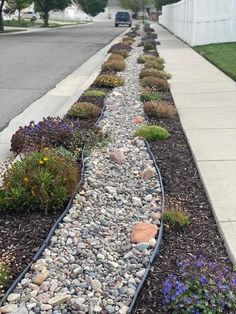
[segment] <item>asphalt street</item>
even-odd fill
[[[12,118],[19,114],[33,102],[55,87],[55,85],[75,70],[98,51],[110,42],[124,30],[124,28],[115,28],[112,22],[97,22],[92,24],[87,24],[82,26],[69,28],[51,29],[46,31],[20,34],[14,35],[0,36],[0,130],[4,129]]]

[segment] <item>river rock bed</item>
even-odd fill
[[[43,314],[76,313],[127,313],[130,304],[147,266],[156,243],[156,238],[161,217],[161,192],[159,180],[152,161],[143,140],[134,137],[134,132],[138,125],[144,122],[143,104],[139,100],[139,82],[138,75],[142,66],[137,64],[136,59],[143,49],[137,47],[137,41],[135,47],[126,60],[127,68],[121,75],[126,81],[126,85],[115,89],[106,97],[106,109],[103,118],[99,124],[103,131],[109,135],[110,139],[108,146],[94,150],[85,161],[84,184],[68,214],[55,232],[50,245],[44,252],[43,257],[33,265],[31,270],[8,298],[7,302],[1,309],[3,313],[39,313]]]

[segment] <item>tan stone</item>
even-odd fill
[[[154,169],[150,166],[148,165],[141,173],[141,177],[145,180],[147,180],[153,177],[154,175]]]
[[[132,123],[135,124],[140,124],[144,123],[144,119],[145,121],[144,117],[140,116],[136,116],[132,119]]]
[[[158,228],[156,225],[148,223],[138,223],[133,226],[130,239],[131,241],[131,243],[140,243],[147,242],[154,238],[155,238],[156,234],[157,234]]]
[[[119,164],[123,163],[125,161],[125,157],[123,151],[124,150],[118,149],[113,149],[110,151],[110,155],[109,156],[111,160]]]
[[[37,274],[34,279],[33,282],[33,283],[37,285],[41,285],[46,279],[46,275],[41,273],[39,274]]]
[[[59,305],[68,301],[71,297],[72,296],[65,294],[67,293],[63,293],[59,294],[52,298],[48,300],[48,303],[53,306]]]

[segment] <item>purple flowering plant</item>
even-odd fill
[[[225,311],[232,311],[236,310],[236,272],[231,270],[231,267],[226,266],[218,262],[213,262],[202,256],[195,256],[188,261],[176,263],[179,268],[179,275],[173,274],[169,275],[164,284],[163,291],[164,297],[163,304],[173,313],[199,314],[201,313],[210,314],[225,313]]]
[[[57,147],[61,146],[69,149],[75,145],[80,128],[79,122],[66,119],[62,119],[58,117],[48,117],[37,123],[33,121],[28,125],[23,127],[20,127],[12,137],[11,142],[11,150],[17,153],[31,151],[36,151],[40,150],[45,147]]]

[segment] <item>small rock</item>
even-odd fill
[[[12,293],[8,296],[7,300],[8,302],[12,302],[17,301],[19,300],[21,295],[16,293]]]
[[[156,225],[148,223],[138,223],[133,226],[131,234],[131,243],[140,243],[147,242],[155,237],[157,233],[158,229]]]
[[[155,238],[151,239],[150,239],[148,243],[150,247],[154,248],[156,246],[156,242],[157,242]]]
[[[100,306],[96,305],[93,310],[94,310],[95,313],[99,313],[103,310],[102,309]]]
[[[153,177],[155,172],[154,173],[154,169],[149,165],[141,172],[141,177],[145,180],[147,180]]]
[[[158,212],[153,212],[152,211],[151,216],[153,220],[161,220],[162,216],[162,214],[159,210]]]
[[[54,306],[67,302],[71,297],[71,296],[65,293],[60,293],[62,294],[59,294],[48,300],[48,303],[53,306]]]
[[[135,116],[134,118],[133,116],[132,123],[138,125],[136,124],[140,124],[144,123],[144,119],[145,121],[144,117],[140,116]]]
[[[141,269],[143,270],[138,271],[136,274],[137,277],[141,279],[142,279],[143,275],[144,277],[145,269]]]
[[[52,309],[52,305],[48,304],[41,304],[40,307],[42,311],[47,311],[51,309]]]
[[[142,206],[142,203],[140,198],[136,197],[132,197],[132,202],[134,206]]]
[[[129,309],[129,307],[123,304],[119,305],[120,307],[119,314],[127,314]]]
[[[153,197],[152,196],[151,194],[147,194],[149,195],[145,196],[145,201],[150,202],[151,202]]]
[[[97,292],[102,292],[102,286],[99,280],[95,279],[93,280],[91,280],[91,285],[93,290]]]
[[[37,285],[41,285],[46,279],[46,274],[39,273],[41,274],[37,274],[34,278],[33,283]]]
[[[9,304],[7,305],[6,305],[0,308],[0,312],[1,311],[0,313],[4,313],[2,314],[6,313],[10,313],[17,310],[17,305],[15,304]]]
[[[147,249],[148,249],[149,245],[149,243],[141,243],[137,244],[135,248],[139,250],[141,252],[142,252]]]
[[[106,186],[105,189],[105,191],[111,194],[117,195],[117,192],[116,188],[110,186]]]
[[[125,161],[125,157],[123,151],[120,149],[113,149],[110,151],[110,155],[109,156],[111,160],[119,164],[123,163]]]

